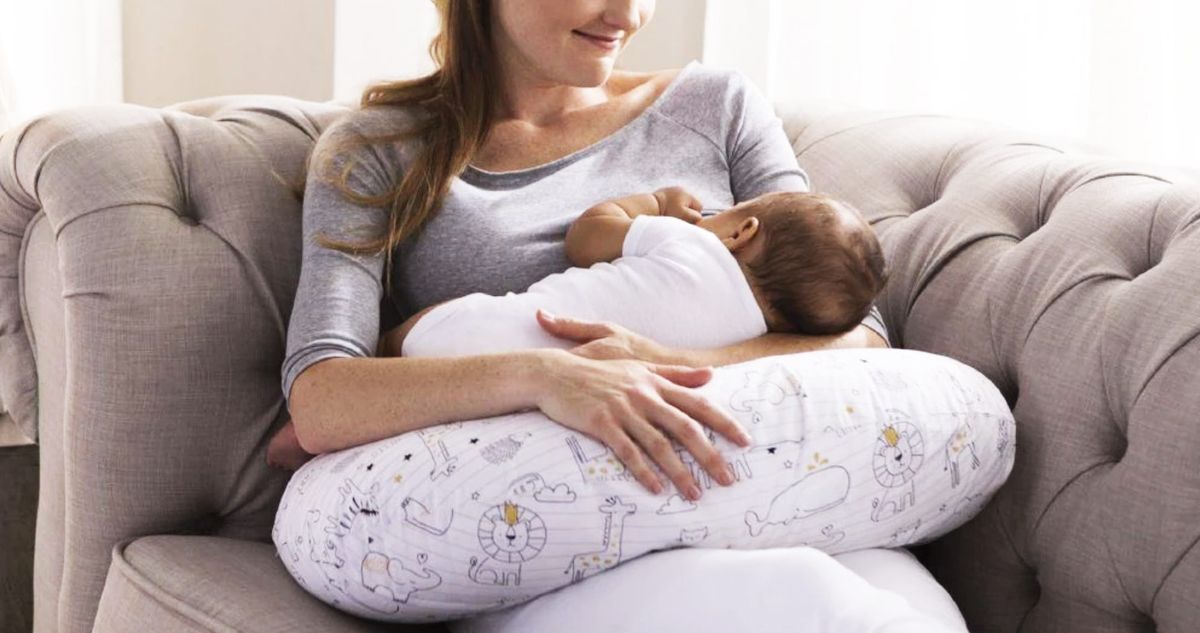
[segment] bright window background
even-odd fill
[[[0,0],[0,130],[42,112],[80,105],[122,101],[121,30],[120,0]]]
[[[982,2],[957,0],[770,0],[758,2],[759,17],[770,36],[759,39],[765,52],[764,90],[775,100],[831,99],[873,108],[913,110],[988,119],[1031,131],[1076,138],[1105,153],[1161,163],[1200,166],[1200,3],[1193,0],[1015,0]],[[723,37],[709,29],[711,52],[720,57]],[[709,11],[735,3],[714,0]]]
[[[642,71],[681,66],[692,58],[745,73],[774,101],[835,100],[859,107],[927,112],[987,119],[1037,133],[1069,137],[1118,157],[1200,167],[1200,4],[1196,0],[659,0],[655,17],[623,53],[619,66]],[[250,93],[288,94],[302,98],[356,101],[369,80],[415,76],[433,69],[426,50],[437,25],[431,2],[425,0],[0,0],[0,129],[51,109],[125,100],[152,106],[221,94]]]

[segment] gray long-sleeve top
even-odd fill
[[[697,196],[707,208],[724,208],[770,191],[808,191],[809,183],[770,103],[741,72],[713,69],[693,60],[646,110],[609,136],[568,155],[536,167],[506,172],[491,172],[471,167],[453,180],[447,198],[419,235],[399,243],[393,256],[392,297],[383,295],[384,254],[354,256],[320,246],[313,238],[316,232],[351,241],[384,234],[388,222],[384,208],[355,205],[330,183],[313,176],[311,167],[332,151],[333,144],[358,135],[376,136],[402,130],[407,115],[402,109],[391,107],[355,110],[338,119],[318,139],[312,155],[303,205],[302,268],[288,331],[281,381],[289,411],[291,386],[302,370],[327,357],[373,357],[380,335],[427,306],[474,292],[497,294],[523,291],[538,279],[571,267],[564,250],[564,237],[571,222],[593,204],[608,199],[677,184]],[[348,185],[359,194],[384,194],[397,184],[412,156],[412,146],[394,142],[369,145],[345,154],[330,155],[338,167],[352,161]],[[875,307],[863,323],[887,339],[887,331]]]

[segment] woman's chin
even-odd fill
[[[594,56],[594,57],[582,59],[571,65],[563,82],[576,87],[597,87],[607,82],[613,71],[615,58],[608,56]]]

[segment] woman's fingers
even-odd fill
[[[674,484],[677,490],[686,497],[694,501],[700,498],[700,490],[690,471],[680,458],[670,440],[652,424],[640,417],[625,419],[625,429],[640,445]]]
[[[614,331],[610,324],[606,322],[582,320],[553,314],[539,307],[535,317],[543,328],[556,337],[563,338],[585,343],[600,338],[612,335]]]
[[[724,458],[709,439],[700,423],[684,414],[674,406],[656,397],[645,402],[654,423],[668,432],[693,456],[693,461],[702,466],[712,477],[723,485],[732,485],[734,481],[733,474]]]
[[[662,494],[663,486],[657,474],[649,464],[644,453],[627,434],[624,428],[619,425],[613,425],[601,440],[610,447],[614,454],[634,477],[648,489],[655,494]]]
[[[696,387],[707,383],[712,377],[712,367],[701,367],[695,368],[683,365],[666,365],[651,363],[645,363],[649,370],[672,382],[685,387]]]
[[[748,447],[754,439],[736,419],[701,394],[667,384],[663,386],[661,393],[666,402],[705,426],[711,428],[739,446]]]

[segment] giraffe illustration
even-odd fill
[[[607,503],[597,509],[606,514],[604,529],[603,549],[575,555],[567,569],[563,573],[570,574],[572,583],[582,580],[589,576],[611,568],[621,561],[621,545],[624,519],[636,511],[636,505],[622,502],[619,497],[613,496],[606,499]]]
[[[976,453],[974,430],[968,418],[956,429],[947,442],[944,448],[945,464],[943,471],[949,471],[951,480],[951,487],[956,488],[961,482],[961,463],[966,460],[972,470],[978,469],[981,463]],[[969,459],[966,457],[969,451]]]
[[[451,456],[443,438],[447,434],[461,426],[462,422],[456,422],[424,428],[416,431],[434,461],[434,466],[430,473],[430,480],[436,480],[441,476],[449,476],[457,467],[458,456]]]
[[[581,436],[571,435],[565,439],[577,463],[584,483],[590,483],[596,481],[627,481],[632,477],[625,468],[624,464],[619,461],[607,446],[588,440],[589,448],[598,446],[600,451],[589,450],[585,451],[579,440]]]

